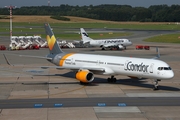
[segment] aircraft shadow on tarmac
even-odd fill
[[[122,85],[135,86],[139,87],[148,88],[152,89],[154,87],[153,83],[151,84],[146,82],[150,80],[146,79],[133,79],[129,78],[125,79],[119,79],[119,80],[117,79],[116,83],[108,83],[106,79],[98,78],[94,78],[96,79],[92,82],[98,84],[104,83],[111,84],[113,84],[120,85],[118,84]],[[171,91],[180,91],[180,89],[175,87],[161,85],[160,81],[159,84],[159,88],[160,90]]]
[[[53,83],[47,82],[43,82],[31,83],[33,82],[29,83],[31,82],[25,83],[25,82],[21,84],[26,85],[49,85],[62,84],[78,84],[80,82],[58,82],[54,83],[53,81]]]
[[[58,76],[71,78],[75,78],[75,73],[73,72],[66,72],[68,73],[60,74],[56,74],[42,75],[38,74],[40,75],[33,75],[36,76]]]
[[[116,83],[108,83],[107,80],[107,79],[96,77],[95,76],[95,80],[92,83],[88,84],[84,84],[82,85],[89,86],[99,86],[97,85],[104,83],[102,84],[114,84],[119,85],[119,84],[123,85],[134,86],[146,88],[148,88],[152,89],[154,87],[153,83],[151,84],[150,84],[146,82],[150,80],[146,79],[133,79],[129,78],[125,79],[119,79],[118,81],[118,78]],[[64,74],[59,74],[43,75],[35,75],[38,76],[58,76],[70,78],[75,78],[75,76],[74,72],[68,72]],[[175,87],[168,86],[164,86],[160,84],[160,81],[159,84],[159,88],[160,90],[171,91],[180,91],[180,89]],[[47,84],[79,84],[79,82],[67,82],[69,81],[65,82],[51,83],[44,83]]]

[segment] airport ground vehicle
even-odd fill
[[[143,50],[141,49],[149,50],[150,48],[150,46],[144,45],[146,46],[140,45],[136,45],[135,49],[136,47],[136,50]]]
[[[40,47],[37,45],[35,44],[30,46],[29,45],[28,49],[34,49],[38,50]]]
[[[144,46],[145,51],[146,50],[149,50],[150,48],[150,46]]]
[[[139,50],[139,49],[143,49],[143,45],[136,45],[136,49]]]
[[[6,47],[4,45],[0,45],[0,50],[6,50]]]

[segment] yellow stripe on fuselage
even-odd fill
[[[59,62],[59,66],[63,66],[64,62],[66,59],[67,58],[72,55],[76,53],[70,53],[68,54],[67,54],[61,58],[61,60]]]
[[[52,50],[54,46],[56,40],[54,34],[50,39],[50,36],[48,34],[46,37],[48,44],[50,50]]]

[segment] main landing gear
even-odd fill
[[[158,82],[162,80],[158,79],[155,79],[154,82],[154,90],[159,90],[159,87]]]
[[[115,76],[111,76],[112,77],[107,79],[107,81],[110,83],[116,83],[117,79],[115,78],[113,77]]]
[[[101,50],[105,50],[105,48],[103,46]]]

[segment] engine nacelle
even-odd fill
[[[93,73],[87,70],[80,70],[82,71],[78,71],[76,74],[76,79],[84,83],[88,83],[93,81],[94,80],[94,76]]]
[[[123,49],[124,47],[122,45],[118,45],[119,50],[120,49]]]

